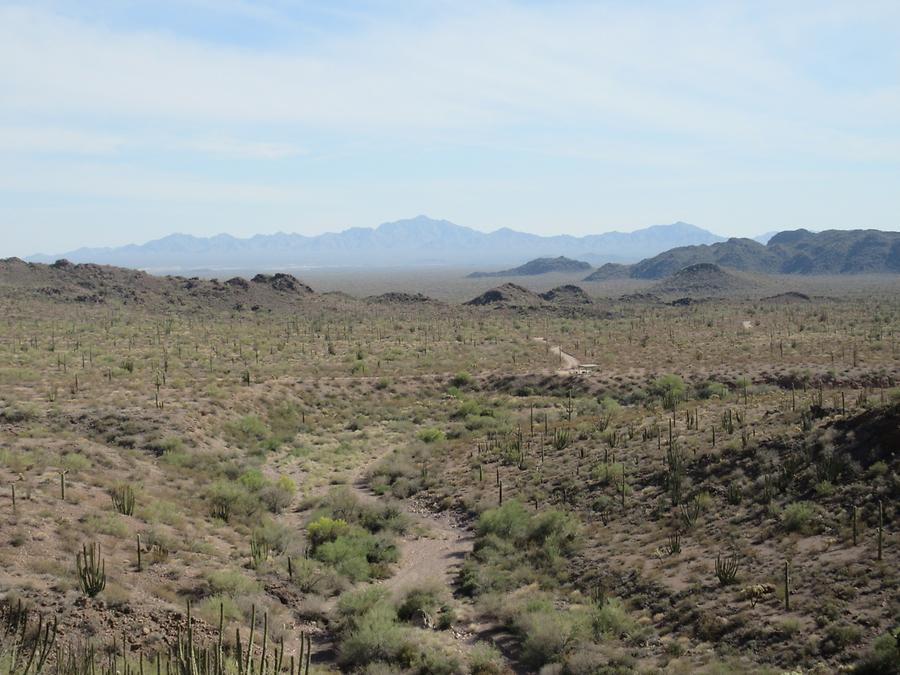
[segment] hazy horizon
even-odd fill
[[[242,240],[251,239],[258,236],[295,235],[314,237],[323,234],[339,233],[354,229],[376,229],[384,225],[421,218],[437,221],[447,221],[454,225],[486,233],[496,232],[507,227],[472,227],[464,223],[455,222],[449,219],[427,214],[416,214],[416,215],[385,221],[370,225],[344,227],[310,233],[282,230],[249,233],[245,235],[236,235],[230,232],[218,232],[200,235],[184,231],[175,231],[156,237],[140,240],[128,240],[124,244],[84,243],[72,249],[48,251],[32,251],[23,255],[12,254],[16,257],[29,257],[40,254],[50,255],[62,253],[79,248],[116,248],[129,245],[141,245],[175,236],[188,236],[207,239],[224,236]],[[579,235],[572,235],[568,232],[562,231],[550,233],[542,233],[516,228],[507,228],[526,234],[532,234],[540,236],[553,236],[560,235],[583,236],[587,234],[604,234],[616,232],[627,233],[658,226],[667,226],[679,223],[691,225],[715,234],[720,234],[714,230],[682,220],[676,220],[669,223],[656,223],[630,228],[611,228],[603,231],[589,232]],[[768,233],[760,232],[756,237]]]
[[[483,232],[504,227],[545,235],[626,231],[682,220],[724,236],[751,236],[782,229],[895,229],[900,179],[900,4],[883,2],[722,3],[709,0],[659,4],[504,1],[484,3],[306,2],[113,2],[109,0],[0,2],[0,256],[145,242],[177,232],[203,237],[225,232],[237,237],[281,231],[309,235],[375,225],[424,212]]]

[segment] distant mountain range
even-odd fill
[[[757,273],[834,275],[900,273],[900,232],[872,230],[829,230],[816,233],[803,229],[781,232],[771,237],[765,245],[751,239],[735,238],[713,244],[677,247],[631,265],[606,264],[587,277],[585,281],[601,281],[614,278],[660,279],[674,274],[686,267],[703,263],[710,263],[740,271]]]
[[[418,265],[481,266],[517,264],[536,257],[568,256],[598,264],[606,262],[634,262],[675,247],[722,242],[724,238],[687,223],[654,226],[628,233],[615,232],[577,237],[568,235],[542,236],[504,228],[488,233],[457,225],[448,221],[419,217],[383,224],[375,228],[357,228],[314,236],[291,234],[258,235],[245,239],[222,235],[206,238],[175,234],[143,244],[135,244],[114,248],[84,248],[52,255],[38,254],[27,258],[29,262],[51,263],[60,258],[78,263],[91,262],[162,272],[200,270],[265,270],[301,268],[307,266],[414,266]]]
[[[515,268],[494,272],[474,272],[466,276],[473,278],[519,276],[531,276],[545,274],[553,272],[583,272],[591,269],[590,263],[571,259],[564,256],[553,258],[537,258]]]

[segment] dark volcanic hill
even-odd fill
[[[740,271],[760,273],[830,275],[900,273],[900,232],[872,230],[831,230],[815,233],[802,229],[777,233],[764,245],[751,239],[734,238],[720,243],[675,248],[632,265],[628,274],[633,278],[659,279],[672,274],[685,267],[701,263],[710,263]]]
[[[660,296],[675,295],[693,298],[714,297],[754,289],[756,284],[724,270],[717,265],[709,263],[699,263],[684,268],[667,278],[650,287],[647,292]]]
[[[468,275],[468,278],[519,276],[539,275],[554,272],[583,272],[591,269],[591,265],[586,262],[571,259],[563,256],[553,258],[549,257],[537,258],[515,268],[494,272],[474,272]]]
[[[28,297],[68,303],[81,303],[87,305],[126,305],[159,309],[169,307],[220,310],[281,310],[301,307],[320,297],[308,286],[289,274],[257,275],[250,279],[235,277],[224,281],[168,276],[156,276],[137,270],[91,264],[74,264],[64,259],[51,264],[28,263],[16,258],[0,260],[0,292],[20,298]]]
[[[506,283],[489,290],[464,304],[468,306],[514,309],[539,309],[560,310],[566,312],[587,310],[594,304],[592,300],[582,288],[571,284],[560,286],[539,294],[513,283]]]
[[[498,287],[491,289],[463,304],[470,306],[487,306],[513,308],[536,308],[545,304],[543,298],[538,294],[516,284],[507,283]]]
[[[566,284],[552,289],[540,295],[542,299],[550,303],[561,305],[585,305],[592,304],[592,300],[584,290],[578,286],[570,284]]]
[[[587,282],[594,281],[604,281],[616,279],[630,278],[631,266],[617,263],[606,263],[582,280]]]

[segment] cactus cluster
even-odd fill
[[[76,555],[76,569],[80,587],[83,593],[89,597],[96,597],[106,586],[105,560],[101,558],[99,544],[94,543],[90,546],[82,545],[82,551]]]
[[[110,495],[114,508],[118,513],[129,516],[133,515],[135,504],[135,491],[130,485],[126,484],[114,488],[110,491]]]

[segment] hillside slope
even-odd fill
[[[468,278],[500,277],[511,276],[528,276],[545,274],[553,272],[583,272],[591,269],[590,263],[576,260],[562,256],[553,258],[549,257],[536,258],[514,268],[495,272],[474,272],[468,275]]]

